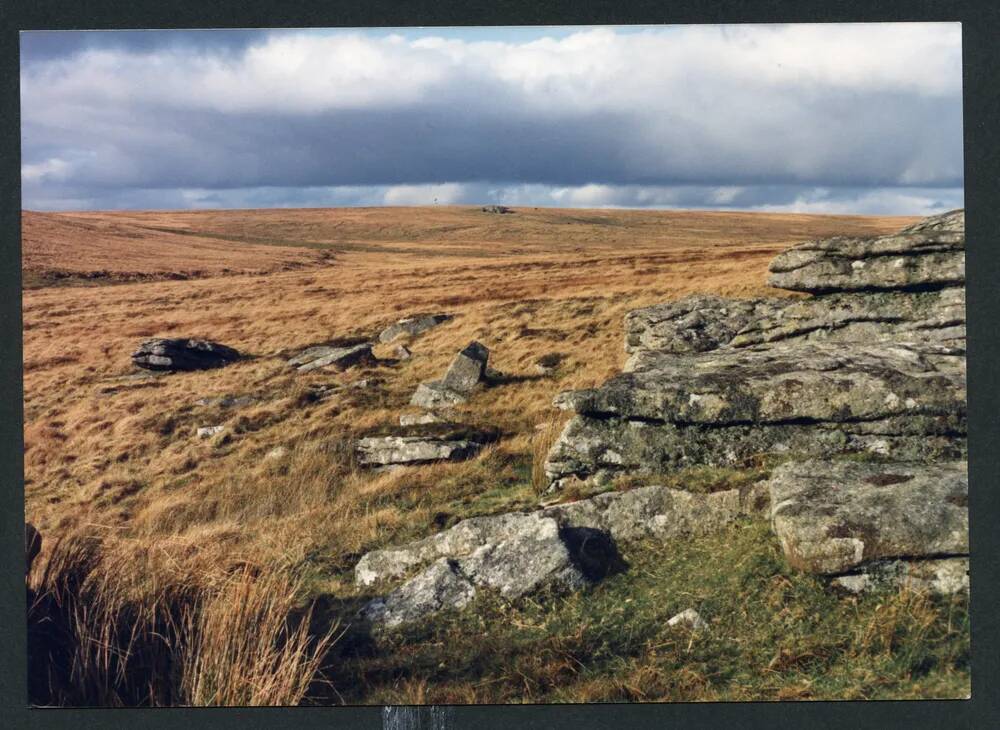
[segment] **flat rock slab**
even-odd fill
[[[950,344],[958,352],[964,354],[965,328],[965,287],[949,287],[925,292],[892,291],[861,293],[839,293],[807,299],[785,300],[783,306],[754,319],[738,331],[728,344],[737,347],[780,341],[853,342],[867,343],[918,342],[925,341],[942,345]]]
[[[438,423],[442,423],[445,420],[432,412],[428,412],[422,413],[411,413],[401,414],[399,418],[400,426],[411,426]]]
[[[950,416],[904,416],[870,421],[763,424],[708,426],[701,424],[679,425],[616,417],[605,418],[579,415],[570,420],[548,454],[544,469],[553,487],[558,489],[567,481],[628,473],[654,476],[697,465],[744,468],[765,454],[789,455],[799,458],[813,458],[846,453],[870,454],[904,460],[957,459],[966,454],[966,421],[963,413]]]
[[[288,365],[296,368],[298,372],[307,372],[321,368],[332,367],[339,369],[345,369],[361,363],[371,363],[374,359],[372,352],[372,343],[367,342],[348,346],[315,346],[307,349],[288,361]]]
[[[381,332],[378,339],[383,343],[387,343],[402,335],[415,336],[452,319],[454,315],[446,314],[424,314],[405,318],[391,325]]]
[[[907,289],[963,285],[965,280],[965,255],[964,210],[952,212],[930,218],[895,234],[868,239],[841,237],[805,243],[781,253],[771,262],[769,284],[777,288],[816,293],[894,289]]]
[[[247,407],[254,404],[261,399],[255,395],[232,396],[209,397],[202,398],[195,401],[195,405],[206,407],[233,408],[240,408]]]
[[[469,459],[481,450],[483,445],[475,441],[459,440],[445,440],[416,436],[386,436],[360,438],[357,444],[358,461],[362,466],[379,467],[417,465],[441,461],[459,461]]]
[[[191,371],[218,368],[239,360],[241,356],[238,351],[230,347],[204,339],[167,339],[159,338],[144,341],[131,356],[134,365],[148,370],[169,371]]]
[[[901,343],[927,341],[939,344],[949,343],[964,353],[965,325],[965,291],[961,286],[926,292],[891,291],[872,293],[840,293],[805,299],[763,299],[737,300],[705,295],[694,295],[675,301],[633,311],[626,315],[626,352],[634,355],[625,366],[626,371],[634,370],[642,358],[636,355],[653,351],[668,354],[685,354],[710,351],[727,347],[744,347],[775,342]]]
[[[968,487],[967,466],[964,461],[929,464],[905,463],[870,463],[842,460],[811,460],[803,462],[791,462],[776,468],[769,482],[772,525],[787,559],[793,567],[816,574],[847,573],[873,561],[898,558],[936,558],[968,555]]]
[[[634,371],[618,375],[599,388],[561,393],[555,405],[581,413],[683,424],[723,425],[811,422],[844,422],[881,419],[904,415],[947,416],[966,412],[964,356],[954,355],[950,364],[940,362],[940,348],[915,345],[868,345],[856,343],[778,343],[767,347],[733,348],[681,356],[655,352],[640,353]]]

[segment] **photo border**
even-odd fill
[[[1000,461],[1000,375],[997,325],[1000,321],[1000,208],[996,189],[1000,173],[1000,95],[998,49],[1000,10],[990,1],[899,1],[878,3],[845,0],[833,5],[826,0],[746,0],[709,5],[705,0],[588,2],[546,2],[523,0],[473,4],[454,0],[425,3],[289,0],[136,0],[127,4],[117,0],[9,0],[0,15],[0,275],[5,294],[0,305],[3,345],[0,349],[0,377],[7,387],[0,403],[0,554],[7,556],[0,574],[0,639],[4,649],[0,680],[0,699],[7,710],[0,722],[8,727],[81,728],[142,725],[148,729],[209,726],[216,728],[437,728],[610,728],[670,726],[729,728],[837,727],[982,728],[1000,716],[1000,650],[997,640],[1000,570],[998,517]],[[26,686],[26,630],[23,575],[23,403],[21,319],[20,217],[19,30],[78,29],[286,28],[384,26],[662,24],[770,22],[877,22],[882,21],[962,21],[965,190],[967,218],[967,283],[971,579],[972,700],[867,701],[454,706],[432,721],[430,709],[391,714],[378,707],[222,709],[201,708],[129,709],[28,709]]]

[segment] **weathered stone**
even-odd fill
[[[658,486],[647,486],[623,492],[606,492],[592,498],[549,507],[543,510],[542,514],[552,517],[565,527],[576,528],[591,528],[607,533],[616,541],[625,541],[648,537],[662,540],[707,534],[735,521],[743,511],[738,490],[730,490],[709,494],[700,494]]]
[[[959,286],[925,292],[887,292],[837,294],[802,300],[789,300],[771,316],[762,316],[745,325],[729,342],[736,347],[779,341],[858,342],[876,343],[907,342],[929,342],[951,346],[964,355],[965,325],[965,290]]]
[[[870,420],[901,415],[949,415],[965,411],[964,357],[954,356],[949,368],[927,355],[921,345],[888,345],[802,343],[793,345],[779,343],[769,347],[735,348],[682,356],[651,352],[641,354],[634,371],[616,376],[600,388],[569,392],[556,400],[558,406],[571,408],[579,413],[650,419],[681,424],[724,424]]]
[[[410,400],[410,405],[431,409],[457,405],[465,403],[474,390],[485,378],[489,352],[483,345],[474,341],[457,354],[442,379],[425,382],[419,385]]]
[[[925,220],[914,226],[891,235],[867,239],[840,237],[801,244],[778,255],[771,263],[769,284],[775,287],[815,293],[893,289],[911,289],[962,285],[965,280],[965,256],[964,211],[958,210]]]
[[[221,432],[226,428],[222,425],[212,425],[214,426],[197,427],[196,433],[197,437],[202,439],[211,437]]]
[[[770,483],[772,525],[789,563],[798,569],[821,574],[846,573],[872,561],[892,558],[939,557],[968,554],[968,480],[966,462],[949,462],[937,464],[895,463],[869,463],[840,460],[811,460],[784,464],[773,472]]]
[[[431,409],[458,405],[467,402],[467,396],[448,388],[440,381],[430,381],[419,384],[410,401],[410,405]]]
[[[41,550],[42,542],[42,538],[40,532],[30,523],[25,523],[25,534],[24,538],[26,566],[26,574],[30,573],[33,562]]]
[[[210,369],[224,366],[240,359],[240,353],[234,349],[221,344],[201,339],[158,339],[145,340],[131,356],[134,365],[148,370],[171,371],[188,371]]]
[[[516,527],[525,515],[520,512],[501,515],[466,519],[447,530],[407,545],[369,552],[360,560],[355,569],[355,578],[358,585],[367,586],[383,581],[401,578],[413,569],[443,557],[457,557],[470,554],[476,549],[491,542],[498,542],[508,537],[516,531]]]
[[[754,464],[756,459],[767,454],[784,454],[799,457],[819,457],[839,453],[867,453],[907,460],[955,459],[965,455],[965,441],[955,435],[965,432],[965,417],[908,416],[864,422],[755,424],[718,426],[699,424],[683,425],[616,418],[576,416],[567,425],[546,458],[545,472],[557,488],[567,479],[592,477],[602,472],[658,475],[697,465],[741,468]]]
[[[449,314],[422,314],[405,318],[388,327],[379,334],[379,342],[387,343],[401,335],[415,336],[454,318]]]
[[[634,356],[625,364],[625,371],[635,370],[641,354],[651,352],[681,354],[710,351],[729,346],[742,347],[780,341],[789,344],[793,341],[883,343],[932,342],[951,345],[964,354],[965,322],[965,288],[951,287],[927,292],[896,291],[834,294],[810,299],[773,299],[735,300],[712,296],[693,295],[677,301],[633,311],[626,315],[626,351]]]
[[[475,596],[475,587],[459,570],[455,560],[443,558],[421,573],[383,598],[371,600],[362,610],[362,616],[373,625],[391,628],[418,620],[443,610],[464,608]]]
[[[441,440],[433,437],[411,436],[387,436],[383,437],[368,437],[360,439],[357,444],[358,460],[361,465],[381,467],[425,464],[438,461],[459,461],[471,458],[482,449],[483,444],[475,441],[463,440]]]
[[[686,626],[696,630],[708,628],[708,624],[695,609],[689,608],[668,619],[668,626],[674,627],[680,625]]]
[[[421,572],[382,598],[372,600],[361,612],[374,625],[389,628],[419,619],[444,609],[465,607],[481,589],[493,590],[508,599],[515,599],[541,589],[566,591],[587,585],[588,579],[574,560],[555,520],[535,515],[518,515],[507,522],[508,530],[499,541],[482,544],[457,557],[441,557]],[[360,583],[367,584],[368,574],[359,563],[357,574]]]
[[[487,366],[489,354],[488,349],[478,342],[473,341],[456,355],[441,381],[443,386],[453,391],[464,394],[471,393],[482,380]]]
[[[776,317],[780,311],[795,301],[790,299],[772,299],[738,300],[709,295],[691,295],[680,300],[628,312],[625,318],[626,338],[625,350],[629,353],[652,351],[677,354],[684,354],[710,351],[729,344],[738,333],[749,325],[762,319]]]
[[[361,363],[371,363],[374,359],[372,352],[372,343],[368,342],[345,346],[321,346],[311,347],[307,349],[288,361],[288,365],[296,368],[298,372],[305,373],[319,368],[332,367],[339,369],[345,369]]]
[[[744,510],[737,490],[708,494],[697,494],[660,486],[649,486],[622,492],[608,492],[588,499],[557,505],[533,513],[510,513],[466,519],[444,531],[406,545],[369,552],[357,564],[354,577],[359,585],[366,586],[403,577],[415,569],[441,558],[455,558],[470,555],[482,547],[507,541],[522,531],[524,520],[553,519],[564,532],[563,539],[567,539],[566,531],[590,530],[618,541],[646,538],[666,539],[706,534],[734,521]]]
[[[425,413],[415,414],[409,413],[400,415],[399,422],[401,426],[410,426],[444,422],[443,420],[433,412],[423,412]]]
[[[395,347],[393,352],[396,359],[401,361],[410,359],[412,357],[412,353],[410,349],[403,345],[399,345]]]
[[[495,214],[511,214],[515,211],[506,206],[500,205],[490,205],[488,206],[483,206],[481,210],[484,212]]]
[[[831,584],[851,593],[862,593],[886,587],[903,588],[917,592],[925,592],[945,595],[969,591],[969,559],[965,557],[906,561],[897,560],[872,564],[866,567],[863,572],[841,575],[832,579]]]

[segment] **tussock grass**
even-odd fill
[[[117,539],[77,534],[57,542],[29,584],[29,693],[32,704],[121,706],[204,705],[284,705],[301,703],[319,676],[320,665],[334,637],[335,624],[317,637],[310,633],[311,608],[300,609],[302,586],[283,572],[237,563],[194,570],[192,561],[172,557],[167,550],[150,550]]]

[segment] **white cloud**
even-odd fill
[[[457,183],[447,183],[434,185],[403,185],[389,187],[382,196],[382,203],[386,205],[423,205],[438,204],[447,205],[459,202],[465,197],[465,186]]]
[[[98,47],[25,65],[21,71],[25,204],[53,199],[52,184],[73,186],[73,201],[113,191],[380,187],[386,204],[465,201],[474,186],[490,185],[515,201],[520,197],[578,206],[684,204],[686,185],[713,191],[706,200],[719,206],[736,205],[747,190],[769,186],[961,186],[961,43],[959,23],[659,27],[628,33],[610,28],[583,29],[563,37],[507,42],[393,34],[272,32],[235,53],[180,46],[138,50]]]

